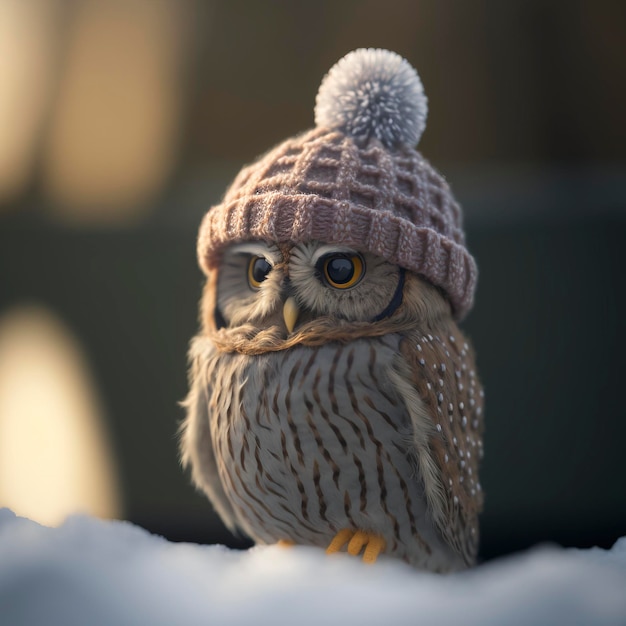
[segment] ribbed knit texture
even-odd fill
[[[313,240],[350,246],[361,251],[369,251],[422,276],[443,290],[449,299],[456,318],[463,318],[472,306],[477,276],[475,261],[465,247],[461,211],[446,182],[416,150],[403,146],[391,151],[374,138],[363,146],[339,131],[325,128],[316,128],[280,144],[253,164],[244,168],[236,178],[220,204],[211,208],[202,222],[198,242],[199,263],[205,272],[217,265],[223,248],[232,243],[254,240],[283,243],[297,243]]]

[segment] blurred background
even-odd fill
[[[430,102],[430,118],[419,149],[448,179],[464,208],[468,242],[481,270],[476,307],[462,326],[475,344],[487,399],[486,453],[482,473],[487,503],[482,521],[482,558],[487,559],[545,541],[581,546],[608,545],[626,532],[625,286],[626,245],[626,3],[604,0],[314,0],[0,0],[0,504],[49,525],[76,511],[131,520],[170,539],[247,545],[224,531],[206,499],[195,492],[178,464],[176,435],[186,391],[186,349],[197,327],[197,306],[203,281],[195,259],[195,238],[202,215],[218,199],[241,166],[286,137],[313,126],[313,102],[323,74],[344,54],[357,47],[386,47],[403,55],[419,70]]]

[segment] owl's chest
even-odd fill
[[[213,405],[219,413],[213,417],[219,440],[228,435],[230,445],[255,446],[263,450],[273,450],[285,454],[284,446],[293,445],[298,453],[301,446],[303,452],[320,438],[328,446],[335,438],[339,444],[362,438],[359,434],[369,430],[383,437],[390,419],[395,419],[399,429],[404,418],[404,411],[399,409],[400,398],[390,386],[388,374],[398,353],[399,337],[392,337],[354,341],[347,345],[330,344],[315,348],[302,347],[262,356],[229,356],[230,367],[221,368],[224,374],[214,387]]]
[[[244,510],[253,501],[247,526],[256,525],[254,516],[267,516],[264,506],[273,511],[294,508],[299,510],[304,500],[310,508],[324,496],[325,506],[332,507],[335,499],[343,509],[345,493],[359,495],[360,486],[376,459],[387,464],[383,451],[401,449],[405,444],[410,428],[404,405],[389,380],[388,373],[397,357],[400,338],[392,335],[379,339],[358,340],[346,345],[330,344],[315,348],[299,347],[286,351],[262,356],[227,356],[213,387],[211,403],[211,424],[215,452],[222,479],[232,497]]]

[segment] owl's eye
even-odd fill
[[[250,258],[248,266],[248,281],[251,288],[258,289],[266,278],[272,267],[264,257],[254,256]]]
[[[347,289],[356,285],[360,280],[364,274],[364,263],[362,257],[357,254],[332,254],[322,258],[320,268],[324,278],[329,285],[338,289]]]

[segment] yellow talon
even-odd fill
[[[329,545],[326,551],[327,554],[332,554],[337,552],[341,550],[346,543],[353,537],[354,531],[347,529],[343,529],[338,532]]]
[[[376,562],[379,554],[385,550],[385,540],[379,535],[359,530],[355,531],[348,529],[343,529],[338,532],[329,545],[326,551],[327,554],[338,553],[347,543],[347,552],[355,557],[360,554],[365,545],[362,561],[369,564]]]
[[[295,544],[296,543],[291,540],[286,540],[282,539],[277,542],[277,546],[285,548],[294,546]]]
[[[380,536],[376,535],[369,535],[369,541],[365,549],[363,557],[363,562],[370,564],[375,563],[380,553],[384,551],[386,543],[384,539]]]
[[[360,553],[362,548],[368,541],[368,536],[365,532],[361,531],[356,531],[350,541],[347,550],[350,555],[356,556]]]

